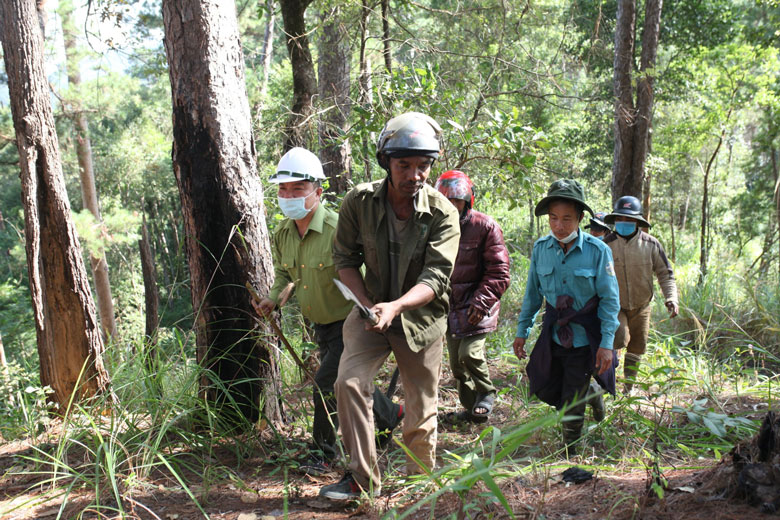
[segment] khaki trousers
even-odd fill
[[[383,334],[365,331],[365,320],[360,318],[357,310],[353,309],[346,319],[343,330],[344,348],[335,385],[338,413],[344,446],[350,458],[348,466],[358,484],[367,490],[381,491],[381,480],[374,438],[373,396],[374,378],[391,351],[395,356],[405,394],[405,416],[403,420],[403,441],[413,454],[430,468],[434,467],[437,425],[438,385],[443,347],[441,337],[416,354],[409,347],[401,330],[400,318],[396,319],[388,330]],[[418,473],[422,471],[411,458],[407,457],[407,473]]]
[[[646,350],[651,312],[651,303],[648,303],[643,306],[633,310],[621,309],[618,316],[620,324],[615,334],[614,347],[616,349],[626,348],[628,353],[637,356],[642,356]]]

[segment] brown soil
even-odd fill
[[[383,517],[392,508],[402,511],[434,490],[417,491],[398,477],[388,479],[381,497],[370,503],[335,504],[317,497],[320,486],[337,481],[338,473],[314,479],[291,471],[286,478],[275,461],[279,445],[257,442],[258,451],[239,461],[234,453],[226,449],[213,454],[205,464],[214,471],[185,474],[191,494],[198,499],[203,512],[170,474],[156,473],[121,490],[128,518],[179,520],[205,518],[232,520],[267,520],[271,518],[310,519],[374,519]],[[627,518],[707,520],[763,517],[761,511],[708,485],[719,464],[714,459],[686,461],[676,467],[697,467],[664,472],[668,484],[662,498],[649,489],[650,478],[646,470],[601,467],[590,482],[567,485],[560,480],[561,471],[572,465],[603,464],[597,457],[570,461],[556,459],[523,476],[498,482],[517,518],[554,519],[577,519]],[[28,442],[13,442],[0,446],[0,519],[56,519],[68,491],[62,518],[119,518],[105,509],[98,511],[87,506],[95,503],[94,488],[68,489],[69,481],[52,482],[50,473],[37,475],[35,466],[25,458],[34,454]],[[478,484],[464,498],[450,493],[410,515],[413,519],[446,518],[454,514],[459,518],[508,518],[506,511],[496,502],[483,484]],[[471,426],[454,429],[440,424],[438,452],[459,451],[474,443],[483,427]],[[498,401],[489,423],[504,430],[528,416],[507,397]],[[555,451],[555,431],[533,434],[528,452],[546,456]],[[445,367],[440,395],[441,413],[457,410],[457,396]],[[730,412],[756,410],[762,404],[752,399],[724,398],[721,402]],[[517,384],[521,379],[502,363],[503,370],[493,366],[493,377],[504,385]],[[396,473],[404,458],[397,447],[388,455],[390,473]],[[291,427],[284,433],[304,444],[305,434]],[[113,495],[111,489],[105,489],[100,502],[110,508]],[[293,397],[305,402],[310,396],[308,388],[304,387]],[[84,454],[72,453],[68,460],[90,462]],[[389,371],[384,371],[382,379],[389,380]],[[54,446],[43,447],[49,452]],[[207,481],[204,474],[213,475]]]

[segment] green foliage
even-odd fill
[[[692,406],[686,408],[679,406],[674,406],[671,411],[674,413],[685,414],[687,418],[692,424],[699,425],[703,425],[714,435],[721,437],[727,437],[727,427],[735,428],[747,426],[751,430],[756,429],[753,422],[743,417],[731,417],[723,413],[716,413],[712,408],[707,406],[709,399],[698,399],[693,402]]]

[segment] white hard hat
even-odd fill
[[[325,179],[321,163],[317,156],[311,152],[301,147],[295,147],[291,149],[282,157],[277,166],[276,173],[270,176],[269,182],[278,184],[280,183],[304,181],[317,181]]]

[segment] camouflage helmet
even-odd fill
[[[379,165],[386,169],[390,166],[386,158],[393,157],[398,158],[402,157],[421,156],[437,159],[440,152],[440,141],[442,130],[438,123],[430,117],[424,114],[416,112],[407,112],[389,120],[379,135],[376,154]]]

